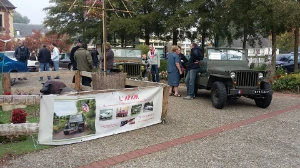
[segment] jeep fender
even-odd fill
[[[216,81],[220,81],[220,82],[224,83],[224,86],[225,84],[227,90],[228,90],[228,86],[233,85],[233,81],[231,77],[230,76],[226,76],[217,74],[211,74],[208,81],[207,88],[211,88],[213,83]]]

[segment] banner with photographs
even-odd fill
[[[76,143],[98,138],[128,131],[137,129],[156,124],[161,122],[162,107],[163,89],[160,87],[152,87],[148,88],[140,88],[137,90],[127,90],[93,94],[80,95],[49,95],[41,97],[40,110],[40,127],[38,139],[40,144],[59,145]]]

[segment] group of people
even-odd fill
[[[181,96],[178,92],[178,88],[180,80],[184,75],[182,74],[186,73],[185,82],[187,89],[187,96],[183,98],[186,100],[190,100],[194,98],[195,96],[195,84],[196,76],[200,69],[200,65],[199,64],[203,59],[203,55],[201,50],[199,46],[198,47],[196,43],[192,43],[194,44],[191,44],[191,55],[189,60],[187,60],[185,56],[181,53],[181,48],[177,46],[173,46],[172,48],[172,52],[168,55],[168,85],[170,86],[169,91],[169,95],[172,96],[181,97]]]
[[[200,47],[196,43],[192,43],[190,47],[191,47],[191,55],[189,61],[181,52],[181,46],[172,46],[171,51],[168,55],[168,65],[167,69],[168,75],[169,95],[171,96],[180,97],[182,96],[178,93],[178,88],[181,78],[185,77],[185,82],[187,89],[187,96],[183,99],[188,100],[194,99],[195,95],[195,84],[196,76],[200,69],[200,63],[203,59],[203,54]],[[157,51],[153,46],[154,45],[149,45],[149,50],[146,59],[150,66],[152,77],[152,82],[160,82],[159,73],[160,62],[160,58]]]
[[[101,72],[105,72],[104,65],[104,58],[103,54],[100,58],[99,62],[99,55],[98,51],[94,48],[93,48],[90,53],[87,49],[87,45],[85,44],[80,40],[78,40],[76,46],[72,48],[70,55],[70,59],[74,70],[92,72],[94,68],[98,70],[99,64],[101,60]],[[105,43],[106,55],[105,53],[106,61],[106,73],[110,73],[111,69],[113,68],[114,58],[114,52],[112,51],[110,43],[106,42],[108,43]],[[82,76],[82,85],[91,86],[91,78]],[[75,82],[75,78],[73,78],[73,83]]]

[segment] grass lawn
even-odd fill
[[[29,134],[29,136],[25,136],[15,137],[11,139],[8,137],[1,137],[0,135],[0,165],[6,160],[14,157],[20,155],[52,147],[53,146],[41,145],[37,145],[37,135],[30,136]],[[28,113],[27,120],[30,123],[35,123],[39,122],[39,105],[35,105],[33,106],[27,106],[24,110]],[[0,124],[3,123],[12,123],[10,122],[12,111],[0,111]]]

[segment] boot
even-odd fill
[[[40,77],[39,81],[43,81],[43,77]]]

